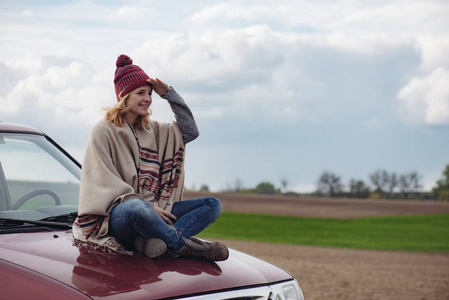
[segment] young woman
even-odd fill
[[[221,212],[220,202],[216,198],[210,197],[181,201],[184,178],[184,165],[185,145],[198,137],[199,133],[192,113],[184,101],[173,88],[156,78],[151,78],[126,55],[121,55],[117,58],[114,85],[118,103],[114,107],[107,109],[105,119],[96,124],[91,133],[83,162],[78,217],[73,226],[73,233],[76,244],[83,244],[104,250],[128,253],[132,250],[143,252],[150,257],[160,256],[168,250],[172,255],[218,261],[227,259],[229,254],[228,249],[222,244],[205,242],[194,237],[218,218]],[[169,102],[177,122],[167,123],[159,122],[149,119],[153,92]]]

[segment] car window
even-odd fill
[[[2,190],[0,194],[2,204],[0,209],[5,210],[35,210],[41,207],[60,205],[78,205],[80,177],[80,168],[67,157],[43,136],[28,134],[0,134],[0,186]],[[30,198],[22,204],[17,202],[26,198]],[[13,207],[18,205],[19,203],[21,207]]]

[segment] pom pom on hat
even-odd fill
[[[133,61],[129,56],[122,54],[117,58],[116,65],[117,68],[127,66],[125,65],[130,65],[134,62]]]
[[[122,54],[117,58],[116,65],[117,68],[115,72],[114,82],[117,101],[120,101],[120,98],[124,96],[134,90],[142,86],[151,85],[146,81],[150,77],[138,66],[133,64],[133,60],[129,56]]]

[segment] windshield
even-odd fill
[[[80,167],[42,135],[11,133],[0,133],[0,218],[8,218],[26,220],[39,220],[50,217],[73,212],[77,210],[78,204],[80,181]]]

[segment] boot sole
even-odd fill
[[[137,251],[145,253],[148,257],[153,258],[159,257],[160,256],[166,252],[167,248],[166,244],[160,239],[156,238],[146,239],[142,237],[137,237],[135,240],[135,247]]]

